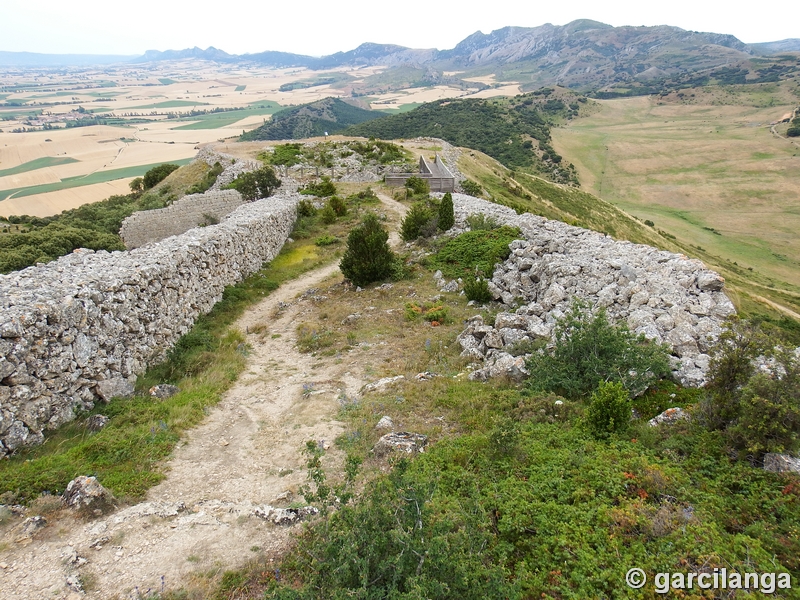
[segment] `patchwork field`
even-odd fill
[[[371,90],[362,103],[389,112],[410,110],[426,101],[467,96],[486,97],[517,94],[520,90],[516,84],[497,85],[492,77],[475,78],[495,87],[478,91],[451,85],[421,86],[388,78],[376,87],[376,81],[386,69],[382,67],[312,71],[303,68],[283,69],[235,66],[188,60],[134,65],[117,65],[101,69],[35,70],[8,69],[0,72],[0,216],[23,213],[44,216],[82,203],[100,200],[105,190],[125,192],[132,176],[118,170],[116,179],[109,179],[112,171],[164,162],[177,162],[194,156],[199,145],[235,137],[258,126],[283,107],[315,101],[329,96],[346,97],[363,94],[358,86],[366,85]],[[87,176],[106,172],[99,182]]]
[[[726,262],[750,269],[767,277],[771,287],[797,290],[800,285],[800,204],[800,147],[772,133],[770,125],[795,107],[799,98],[776,86],[773,92],[757,90],[749,94],[728,90],[656,99],[646,97],[601,101],[595,113],[553,131],[553,147],[576,166],[584,188],[673,236]]]

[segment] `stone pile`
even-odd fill
[[[473,379],[494,376],[507,369],[517,369],[525,363],[506,350],[523,342],[540,338],[552,339],[556,321],[566,313],[575,299],[580,299],[594,309],[603,307],[612,321],[624,321],[633,332],[669,346],[674,359],[674,374],[684,385],[703,385],[709,361],[707,351],[719,334],[724,320],[736,311],[723,291],[724,279],[697,260],[647,246],[613,240],[610,236],[528,214],[518,215],[512,210],[460,194],[454,194],[457,225],[463,229],[467,215],[482,212],[502,223],[519,227],[524,239],[512,242],[510,258],[497,266],[489,285],[494,298],[515,309],[498,314],[493,325],[473,323],[458,338],[466,355],[486,362],[486,366],[472,374]]]
[[[137,374],[162,359],[179,337],[188,332],[197,317],[208,312],[221,299],[224,287],[237,283],[277,255],[295,223],[298,195],[275,196],[240,207],[219,225],[193,229],[181,235],[128,252],[113,252],[81,250],[40,267],[32,267],[0,277],[0,457],[20,447],[41,443],[44,428],[53,428],[73,419],[76,411],[90,409],[96,401],[131,392]]]

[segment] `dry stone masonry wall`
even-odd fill
[[[674,359],[674,375],[685,385],[703,385],[709,361],[708,348],[720,334],[723,321],[735,312],[735,308],[723,291],[724,279],[706,268],[701,261],[648,246],[613,240],[610,236],[528,214],[517,215],[513,210],[460,194],[454,194],[454,203],[458,227],[464,228],[467,215],[481,212],[522,230],[524,239],[513,242],[510,258],[497,266],[489,286],[494,297],[509,306],[520,306],[514,310],[498,314],[493,324],[487,324],[479,317],[469,321],[467,329],[458,337],[464,355],[485,361],[485,366],[471,375],[478,379],[505,374],[524,376],[524,359],[506,351],[521,341],[553,337],[555,322],[566,313],[575,297],[595,308],[603,306],[612,320],[626,322],[631,331],[669,345]]]
[[[193,228],[218,222],[246,202],[236,190],[224,190],[223,188],[234,180],[239,174],[255,170],[262,166],[255,160],[239,159],[206,146],[197,154],[197,159],[211,166],[218,162],[225,168],[210,189],[206,193],[186,195],[166,208],[138,212],[125,219],[120,230],[120,236],[128,249],[138,248],[146,244],[162,240],[173,235],[179,235]]]
[[[185,196],[165,208],[136,212],[124,220],[120,232],[120,236],[128,249],[138,248],[152,242],[156,242],[174,235],[179,235],[193,228],[218,222],[246,202],[237,190],[226,190],[216,191],[210,190],[202,194],[193,194]]]
[[[91,408],[97,400],[130,393],[136,377],[149,365],[161,360],[182,334],[186,333],[199,315],[206,313],[222,298],[223,289],[260,269],[263,263],[275,257],[289,235],[296,218],[297,194],[275,196],[241,206],[219,225],[193,229],[184,234],[128,252],[78,251],[51,263],[0,277],[0,456],[26,445],[41,443],[44,429],[56,427],[73,419],[76,410]]]

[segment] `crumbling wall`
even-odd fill
[[[113,252],[80,250],[51,263],[0,276],[0,457],[22,446],[41,443],[44,429],[54,428],[74,418],[76,410],[92,408],[95,401],[130,392],[137,375],[160,360],[201,314],[207,313],[221,299],[224,287],[237,283],[277,255],[295,223],[298,195],[275,196],[241,206],[218,225],[192,229],[183,234],[127,252]]]

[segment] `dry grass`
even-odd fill
[[[577,167],[584,188],[642,219],[648,219],[686,245],[700,248],[724,260],[759,272],[778,287],[800,288],[800,240],[795,233],[800,229],[800,188],[796,185],[800,174],[800,151],[794,145],[771,134],[768,125],[792,108],[784,94],[775,92],[773,106],[762,98],[765,92],[758,90],[747,101],[738,94],[736,103],[722,103],[727,96],[706,91],[683,102],[675,98],[661,102],[645,97],[601,102],[602,109],[591,116],[571,122],[567,127],[553,130],[554,146]]]

